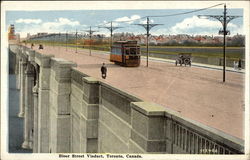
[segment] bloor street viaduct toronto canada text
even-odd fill
[[[208,154],[219,155],[245,154],[245,119],[246,114],[245,87],[246,62],[245,43],[246,36],[243,23],[244,17],[243,10],[227,3],[219,3],[215,2],[199,8],[187,9],[151,9],[61,10],[18,11],[12,10],[5,12],[6,36],[8,40],[8,85],[7,123],[7,153],[24,153],[29,156],[33,153],[62,154],[83,154],[112,158],[117,158],[148,154],[193,154]]]

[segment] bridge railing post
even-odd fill
[[[131,123],[132,124],[130,145],[131,151],[135,152],[136,150],[140,152],[149,153],[166,153],[165,126],[164,128],[165,118],[165,110],[160,106],[152,103],[144,102],[132,102],[131,104],[132,108]]]
[[[50,105],[49,111],[50,127],[50,140],[49,144],[51,152],[54,153],[67,153],[71,152],[70,146],[71,128],[71,120],[70,122],[71,116],[70,108],[71,78],[71,67],[76,66],[76,64],[65,60],[56,58],[52,58],[51,60],[51,64],[50,85],[50,99],[49,97]]]
[[[80,148],[86,148],[86,152],[90,153],[94,153],[98,152],[98,132],[99,104],[99,83],[95,78],[91,77],[83,77],[83,89],[82,106],[81,119],[80,123],[81,127],[81,138],[80,138],[84,143],[81,144],[86,146]]]
[[[49,117],[50,97],[50,82],[51,62],[51,57],[55,57],[52,55],[43,55],[37,52],[35,54],[35,62],[38,66],[38,94],[38,107],[37,126],[37,136],[38,142],[37,140],[38,146],[37,144],[38,148],[37,149],[38,153],[49,153],[49,135],[50,137],[49,128]]]

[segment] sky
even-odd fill
[[[6,11],[6,28],[11,24],[15,24],[16,33],[20,33],[21,37],[26,37],[27,33],[34,34],[39,32],[58,33],[73,33],[77,30],[82,33],[86,33],[85,31],[91,26],[93,30],[98,31],[93,34],[102,34],[109,35],[110,31],[104,28],[98,28],[98,26],[111,26],[108,22],[113,21],[113,26],[122,27],[114,31],[114,33],[128,32],[136,34],[145,34],[146,32],[144,28],[136,24],[145,24],[146,20],[145,16],[166,15],[191,11],[197,9],[143,9],[131,10],[126,9],[122,10],[66,10],[62,11],[58,10],[50,11]],[[219,29],[222,29],[222,24],[217,20],[210,18],[198,18],[197,15],[222,15],[223,11],[223,5],[220,9],[210,9],[183,15],[164,17],[150,17],[150,23],[157,24],[163,24],[154,27],[149,31],[153,35],[174,35],[178,34],[201,35],[210,35],[217,36]],[[231,35],[240,34],[244,34],[243,27],[243,18],[241,17],[233,20],[228,24],[228,30],[230,30]],[[238,9],[228,8],[227,13],[229,15],[236,15],[243,16],[243,9]],[[121,22],[126,21],[128,22]]]

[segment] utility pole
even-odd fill
[[[78,33],[76,28],[75,40],[76,42],[76,48],[74,49],[76,49],[75,53],[77,53],[77,47],[78,47],[77,43],[77,39],[78,35],[77,36]]]
[[[89,45],[90,45],[89,48],[89,54],[91,57],[91,45],[92,35],[94,32],[98,32],[91,29],[91,25],[89,30],[87,30],[85,31],[89,33],[89,40],[90,38]]]
[[[53,49],[55,46],[55,32],[53,35]]]
[[[58,37],[59,47],[58,45],[60,51],[61,38],[61,33],[59,31],[59,39]]]
[[[66,30],[66,50],[67,52],[67,48],[68,44],[67,46],[68,40],[68,32]]]
[[[219,34],[222,34],[223,36],[223,82],[225,82],[225,78],[226,74],[225,76],[226,64],[226,35],[229,35],[230,33],[231,32],[227,30],[227,24],[232,20],[239,17],[243,17],[241,16],[227,16],[226,5],[225,3],[224,8],[224,10],[223,15],[198,15],[199,18],[206,17],[217,19],[219,21],[220,21],[223,27],[223,30],[219,30]]]
[[[149,17],[147,17],[147,23],[145,24],[134,24],[137,25],[141,26],[145,28],[147,33],[146,32],[147,39],[146,44],[147,58],[147,68],[148,66],[149,52],[149,35],[150,35],[149,31],[155,26],[160,25],[164,25],[162,24],[150,24],[149,21]]]
[[[113,39],[113,31],[117,29],[121,28],[123,27],[113,27],[112,22],[111,20],[110,24],[111,23],[110,27],[97,27],[100,28],[105,28],[109,30],[110,32],[110,53],[111,51],[112,44],[113,42],[112,43]]]

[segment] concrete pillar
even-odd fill
[[[41,153],[48,153],[49,151],[49,84],[50,72],[50,68],[48,68],[40,67],[39,79],[38,100],[38,152]]]
[[[166,151],[165,126],[164,128],[165,118],[165,112],[164,108],[158,105],[152,103],[144,102],[132,102],[131,105],[132,109],[131,122],[132,126],[131,133],[131,138],[129,144],[129,152],[146,153],[165,153]]]
[[[33,95],[32,90],[34,83],[34,69],[32,65],[28,62],[27,65],[25,72],[25,103],[24,122],[24,141],[22,145],[22,148],[27,148],[32,149],[32,137],[33,123],[32,119],[33,101]]]
[[[80,131],[81,131],[80,135],[80,139],[81,145],[80,143],[81,152],[93,153],[97,153],[98,151],[98,128],[99,108],[99,83],[95,78],[91,77],[83,77],[83,95],[82,108],[80,125],[81,127]]]
[[[18,69],[19,71],[18,70],[17,83],[17,89],[19,89],[20,91],[21,87],[21,59],[19,56],[19,60],[18,67],[19,65]]]
[[[21,64],[20,71],[20,95],[19,112],[18,117],[24,117],[24,113],[25,99],[25,77],[24,73],[26,68],[27,63],[25,59],[23,58],[22,57],[20,64]]]
[[[50,65],[52,55],[43,55],[39,53],[35,52],[35,61],[39,66],[39,72],[38,97],[38,132],[37,130],[38,136],[38,153],[49,153],[49,135],[50,137],[49,128],[49,117],[50,97],[50,73],[51,67],[50,69],[51,63]]]
[[[20,54],[16,53],[16,65],[14,66],[16,66],[15,70],[16,78],[16,89],[18,89],[19,91],[20,87],[20,76],[19,78],[20,72],[20,60],[19,55]]]
[[[72,66],[76,66],[77,65],[73,63],[62,59],[52,58],[51,63],[51,67],[52,67],[51,71],[50,84],[50,120],[50,149],[52,153],[67,153],[71,152],[70,146],[71,128],[71,124],[70,118],[71,120],[70,111],[70,97],[71,87],[70,89],[71,83],[71,68]]]
[[[35,73],[36,74],[35,87],[34,85],[32,92],[33,90],[33,94],[34,108],[34,115],[33,113],[34,118],[34,122],[33,127],[34,125],[33,134],[33,153],[38,153],[38,76],[39,78],[38,74],[38,70],[39,72],[38,66],[36,66]]]

